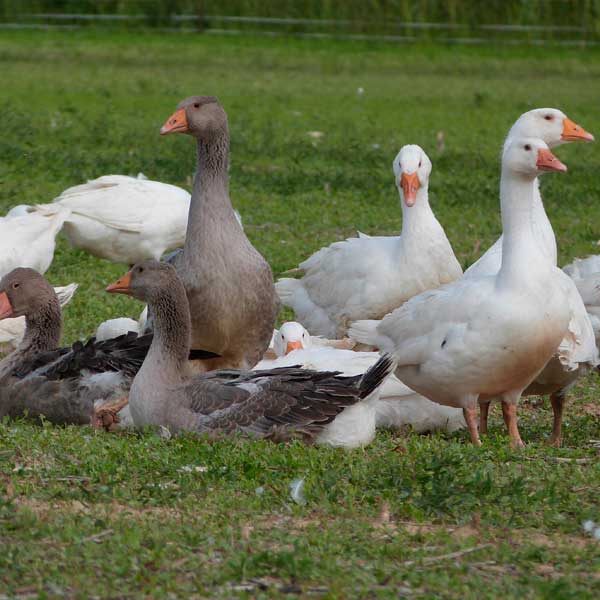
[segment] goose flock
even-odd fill
[[[429,179],[436,176],[425,150],[414,144],[402,147],[392,163],[403,218],[400,236],[370,236],[363,233],[321,249],[291,270],[301,276],[280,278],[275,284],[269,264],[248,239],[228,195],[229,132],[226,112],[214,96],[194,96],[182,101],[160,130],[161,135],[188,134],[196,140],[197,169],[191,194],[177,187],[138,176],[108,175],[68,189],[49,204],[13,207],[0,221],[0,353],[0,416],[42,418],[56,424],[86,424],[112,431],[124,427],[161,426],[173,433],[188,431],[212,435],[242,434],[275,440],[297,439],[347,448],[369,445],[379,428],[410,428],[418,432],[467,428],[474,445],[487,430],[490,403],[499,401],[512,447],[523,446],[516,415],[521,396],[549,394],[554,416],[548,442],[560,446],[566,393],[579,377],[598,367],[600,331],[600,255],[578,260],[559,270],[556,239],[541,198],[538,178],[544,171],[562,175],[568,168],[550,150],[563,143],[595,139],[558,109],[534,109],[520,116],[506,136],[501,157],[500,203],[503,232],[497,242],[463,273],[450,242],[429,203]],[[138,320],[122,317],[99,324],[95,337],[61,348],[62,310],[76,291],[76,284],[54,289],[43,276],[53,260],[56,235],[62,230],[72,245],[100,258],[129,265],[131,269],[105,289],[108,293],[130,295],[145,305]],[[297,320],[274,329],[282,303],[293,310]]]

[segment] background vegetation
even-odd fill
[[[83,428],[38,428],[22,423],[0,423],[0,597],[194,597],[279,597],[287,592],[309,597],[597,598],[600,592],[600,545],[581,528],[585,520],[599,521],[598,498],[600,493],[598,379],[594,374],[574,389],[565,425],[565,448],[546,448],[551,416],[536,399],[524,402],[520,411],[526,450],[510,452],[498,414],[482,448],[471,448],[464,432],[447,437],[381,433],[368,449],[348,451],[232,440],[214,443],[189,437],[164,441],[151,432],[108,436]],[[463,266],[472,263],[499,234],[498,157],[504,135],[520,113],[537,106],[557,106],[589,130],[600,135],[600,52],[594,49],[398,46],[373,43],[81,31],[72,33],[5,32],[0,39],[0,108],[3,123],[0,141],[0,213],[14,204],[48,202],[68,186],[108,173],[137,174],[189,188],[195,148],[187,136],[160,138],[157,131],[181,98],[194,93],[216,93],[229,113],[232,138],[231,193],[250,237],[278,273],[293,266],[319,247],[360,231],[392,235],[400,230],[401,214],[390,164],[405,143],[419,143],[433,160],[430,200]],[[542,193],[557,235],[561,264],[597,250],[600,229],[598,145],[571,144],[556,150],[570,172],[544,176]],[[141,307],[130,299],[109,297],[101,290],[126,269],[72,250],[62,238],[48,276],[54,285],[77,280],[82,288],[66,311],[65,341],[90,335],[101,320],[121,314],[136,317]],[[304,478],[304,499],[297,503],[290,495],[290,482]]]
[[[125,0],[1,0],[0,5],[5,19],[22,18],[28,14],[57,13],[136,15],[143,19],[121,22],[124,27],[167,25],[229,28],[276,29],[291,32],[353,32],[406,35],[422,38],[449,38],[472,37],[497,38],[521,36],[533,38],[595,40],[600,32],[600,0],[493,0],[482,2],[475,0],[429,0],[425,3],[406,0]],[[216,15],[281,19],[303,19],[301,23],[236,23],[210,18]],[[196,17],[192,21],[172,19],[176,14]],[[489,28],[494,25],[510,26],[508,32]],[[523,26],[535,27],[534,31],[519,31]],[[422,26],[428,23],[433,27]]]

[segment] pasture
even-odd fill
[[[600,592],[600,543],[583,533],[584,520],[599,521],[600,467],[600,381],[595,373],[575,386],[566,412],[564,448],[548,448],[544,443],[551,426],[551,412],[536,399],[522,400],[519,421],[526,449],[510,451],[498,411],[481,449],[470,446],[465,431],[451,436],[380,432],[371,447],[352,451],[234,440],[209,442],[188,436],[165,441],[152,432],[109,435],[82,428],[34,427],[24,423],[0,423],[0,598],[59,597],[279,597],[286,593],[306,597],[596,598]],[[216,94],[228,112],[232,139],[230,193],[250,239],[268,260],[277,275],[322,246],[360,231],[384,235],[400,231],[401,214],[390,163],[403,144],[419,143],[433,160],[430,201],[464,268],[476,259],[499,235],[499,151],[506,132],[520,114],[534,107],[555,106],[599,137],[600,51],[569,48],[402,46],[361,42],[309,41],[88,31],[84,34],[2,32],[0,39],[0,157],[0,213],[17,204],[47,203],[67,187],[107,173],[136,174],[189,188],[195,161],[193,142],[182,135],[161,139],[157,131],[180,99],[192,94]],[[597,251],[600,238],[600,153],[596,145],[572,144],[556,151],[570,172],[543,178],[543,197],[557,236],[560,264]],[[114,316],[138,316],[142,306],[131,299],[107,296],[102,289],[127,269],[73,250],[61,236],[48,278],[55,286],[77,281],[81,288],[65,312],[64,343],[92,335],[98,322]],[[290,482],[304,479],[303,496],[291,498]]]

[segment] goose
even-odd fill
[[[154,316],[154,337],[148,354],[132,385],[129,396],[130,413],[135,426],[158,425],[166,427],[173,433],[184,431],[219,434],[242,433],[251,436],[281,440],[297,437],[306,441],[318,442],[329,426],[345,408],[369,399],[377,390],[394,365],[388,357],[383,357],[362,376],[345,377],[333,372],[318,372],[292,367],[259,371],[222,370],[187,378],[185,374],[191,338],[191,318],[185,289],[173,266],[163,262],[144,261],[105,289],[111,293],[127,294],[147,303]]]
[[[438,403],[462,408],[472,442],[480,446],[477,418],[477,403],[492,398],[500,398],[512,447],[523,446],[517,424],[516,407],[522,393],[542,370],[567,332],[570,316],[568,298],[561,279],[556,276],[557,268],[550,264],[534,236],[532,224],[536,178],[543,171],[566,171],[566,167],[552,153],[542,140],[531,138],[511,138],[503,150],[500,191],[503,232],[502,263],[498,274],[464,277],[453,283],[419,294],[380,321],[359,321],[351,326],[350,335],[359,341],[376,345],[381,351],[391,352],[397,363],[396,376],[412,389]]]
[[[416,393],[401,382],[394,375],[390,375],[382,385],[378,396],[369,402],[362,402],[349,409],[336,419],[339,439],[344,439],[344,446],[364,446],[372,441],[376,428],[398,428],[409,426],[418,433],[441,430],[451,432],[466,426],[461,409],[439,405]],[[268,369],[296,365],[319,371],[338,371],[346,375],[356,375],[364,372],[376,363],[379,357],[376,352],[358,352],[324,345],[322,339],[311,337],[308,332],[299,322],[285,322],[274,335],[274,350],[277,357],[275,360],[264,359],[255,368],[260,369]]]
[[[0,354],[14,350],[20,343],[24,336],[26,324],[24,316],[14,318],[7,318],[0,321]],[[70,302],[78,287],[78,284],[72,283],[66,286],[55,287],[54,291],[61,307],[62,308]]]
[[[0,218],[0,278],[17,267],[28,267],[45,274],[51,264],[54,256],[56,236],[62,228],[68,214],[67,210],[60,208],[50,219],[34,214],[30,214]]]
[[[549,439],[551,445],[560,446],[562,442],[562,418],[567,389],[580,377],[598,364],[598,354],[593,326],[577,287],[562,272],[557,272],[567,290],[571,312],[571,318],[568,331],[553,357],[532,384],[523,392],[524,396],[549,394],[554,416],[552,433]],[[520,116],[509,132],[507,142],[516,137],[535,137],[541,139],[551,147],[571,141],[594,141],[594,136],[570,120],[561,110],[548,108],[530,110]],[[552,226],[546,214],[539,189],[539,183],[537,179],[534,186],[533,221],[533,235],[551,265],[557,266],[557,246]],[[476,263],[465,272],[465,277],[497,274],[500,267],[502,256],[502,236]],[[481,403],[480,432],[486,432],[489,407],[489,403]]]
[[[199,370],[222,368],[251,368],[261,359],[269,344],[279,307],[270,266],[247,238],[234,213],[228,191],[229,133],[226,113],[216,98],[209,96],[194,96],[181,101],[176,111],[159,130],[162,135],[184,133],[197,139],[197,168],[192,195],[184,249],[174,257],[172,262],[185,287],[192,316],[192,348],[206,350],[220,355],[219,359],[199,363]]]
[[[54,423],[91,424],[101,417],[102,410],[115,413],[126,404],[123,397],[147,352],[151,337],[126,336],[98,344],[93,338],[86,343],[77,342],[70,348],[59,348],[62,323],[60,303],[54,290],[40,273],[28,268],[16,268],[0,280],[0,323],[7,318],[26,318],[25,335],[16,350],[0,361],[0,416],[23,416],[26,412],[31,417],[43,417]]]
[[[96,330],[95,336],[97,341],[104,341],[109,339],[113,339],[122,335],[132,332],[139,336],[140,332],[140,323],[128,317],[120,317],[107,320],[101,323]]]
[[[53,203],[34,206],[28,209],[38,216],[50,216],[66,210],[68,215],[64,223],[64,232],[72,245],[102,259],[131,265],[146,258],[159,258],[167,250],[183,246],[190,200],[190,193],[173,185],[151,180],[121,175],[105,175],[86,183],[69,188],[60,194]]]
[[[531,137],[542,139],[550,148],[573,141],[594,141],[593,135],[571,120],[560,110],[553,108],[537,108],[529,111],[521,115],[511,128],[507,137],[507,141],[515,137]],[[533,232],[536,239],[553,264],[557,265],[557,248],[555,236],[550,222],[546,214],[539,189],[539,182],[536,177],[534,188],[534,201],[532,215],[535,224]],[[498,239],[482,256],[465,271],[465,276],[495,275],[500,269],[502,258],[503,236]]]
[[[572,279],[580,295],[583,302],[594,331],[596,346],[600,348],[600,256],[596,255],[592,255],[583,259],[577,258],[571,263],[563,267],[564,272]]]
[[[277,280],[276,289],[283,304],[293,309],[297,319],[313,334],[333,338],[344,337],[351,322],[361,319],[379,319],[418,293],[455,280],[463,273],[443,229],[431,210],[428,195],[428,186],[432,165],[426,153],[418,145],[407,145],[402,148],[393,162],[394,177],[400,195],[403,218],[401,236],[367,236],[363,234],[356,238],[350,238],[321,249],[300,264],[299,269],[303,274],[301,279],[285,278]]]

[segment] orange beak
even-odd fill
[[[536,165],[539,169],[543,171],[558,172],[567,172],[567,166],[565,165],[548,149],[542,148],[538,150],[538,156]]]
[[[594,136],[590,133],[586,131],[581,127],[574,122],[567,118],[563,119],[563,129],[561,137],[562,141],[594,141]]]
[[[133,295],[130,287],[131,283],[131,272],[127,272],[126,274],[113,283],[108,286],[105,291],[109,293],[115,293],[129,295]]]
[[[411,207],[415,204],[416,200],[416,195],[419,188],[419,182],[417,172],[410,174],[402,173],[401,178],[400,184],[403,191],[404,201],[407,207]]]
[[[160,130],[160,134],[164,135],[172,133],[184,133],[188,131],[188,126],[186,113],[184,108],[181,108],[174,113],[165,123]]]
[[[10,302],[6,293],[2,292],[0,295],[0,320],[7,318],[10,318],[13,314],[13,308]]]
[[[287,355],[288,354],[294,350],[299,349],[303,349],[303,346],[301,341],[294,341],[292,342],[288,342],[286,348],[285,354]]]

